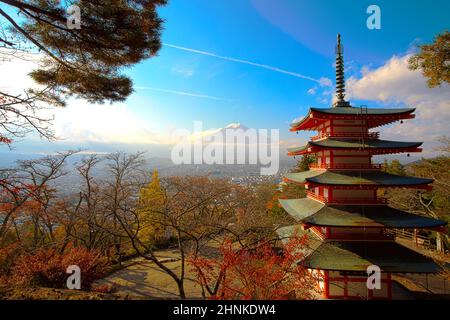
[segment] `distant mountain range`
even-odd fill
[[[226,177],[233,178],[241,176],[252,176],[259,175],[260,166],[256,165],[176,165],[171,161],[170,156],[173,145],[131,144],[105,144],[92,142],[76,144],[63,141],[59,141],[51,143],[47,142],[39,141],[36,144],[31,141],[23,141],[14,145],[15,149],[10,150],[5,146],[0,146],[0,168],[4,168],[13,167],[18,160],[25,160],[38,158],[50,154],[55,153],[59,150],[75,150],[79,149],[84,151],[69,158],[67,165],[70,172],[74,164],[78,162],[88,153],[97,153],[101,155],[116,151],[134,152],[139,151],[146,151],[147,163],[149,170],[155,168],[159,171],[161,176],[180,175],[201,175],[208,174],[219,177]],[[240,123],[231,123],[222,128],[205,130],[198,133],[193,133],[193,138],[197,138],[201,137],[207,141],[211,141],[214,136],[221,135],[225,138],[227,131],[248,130],[248,127]],[[421,154],[413,154],[409,157],[405,154],[396,154],[394,155],[384,155],[374,157],[374,162],[383,162],[385,158],[389,160],[396,159],[405,164],[418,161],[422,158]],[[280,148],[280,172],[287,170],[295,165],[296,161],[292,157],[287,157],[285,146]],[[204,142],[205,147],[211,142]]]

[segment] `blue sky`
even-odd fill
[[[326,83],[329,78],[334,85],[334,50],[336,34],[341,32],[345,49],[346,75],[357,89],[350,100],[355,104],[402,106],[411,102],[407,97],[386,94],[380,95],[370,92],[365,99],[364,77],[388,65],[393,57],[404,57],[418,43],[430,42],[436,34],[450,28],[450,2],[445,0],[425,1],[405,1],[326,0],[318,1],[284,0],[224,0],[218,1],[196,0],[171,0],[168,5],[159,10],[161,16],[166,20],[162,38],[164,44],[158,56],[142,63],[126,71],[134,81],[135,91],[121,108],[126,108],[126,115],[137,120],[129,126],[143,125],[142,129],[157,135],[164,135],[172,128],[184,128],[191,129],[195,120],[203,121],[205,128],[219,128],[231,123],[239,122],[253,128],[279,128],[282,139],[295,138],[288,131],[289,124],[293,119],[306,114],[308,106],[325,107],[330,106],[333,88]],[[366,27],[367,7],[376,3],[381,9],[382,30],[370,30]],[[98,121],[108,121],[110,115],[115,113],[117,106],[101,106],[101,111],[94,113]],[[33,145],[53,149],[63,147],[64,141],[48,147],[48,143],[35,140]],[[446,97],[448,86],[429,93]],[[97,106],[83,109],[87,117]],[[75,123],[60,123],[59,127],[67,128]],[[66,138],[76,144],[76,137],[69,134]],[[375,101],[378,96],[383,97],[384,101]],[[65,132],[81,132],[82,128]],[[309,134],[302,134],[300,138],[305,139]],[[85,138],[81,144],[90,144]],[[120,113],[114,119],[121,119]],[[95,136],[96,128],[91,128]]]
[[[239,0],[215,1],[195,0],[191,1],[175,0],[159,11],[166,22],[162,42],[184,47],[273,66],[319,79],[323,76],[334,80],[334,46],[337,31],[342,33],[348,65],[357,68],[363,65],[379,66],[395,54],[405,53],[416,40],[430,41],[434,35],[448,27],[450,7],[449,1],[412,1],[382,1],[378,1],[382,14],[382,28],[379,32],[366,29],[366,7],[374,1],[247,1]],[[240,122],[256,128],[287,128],[287,123],[305,112],[310,105],[326,106],[330,103],[320,103],[306,92],[317,85],[315,82],[264,69],[164,46],[157,57],[134,68],[130,73],[136,85],[201,94],[223,98],[223,101],[182,96],[149,90],[138,90],[129,100],[130,104],[138,105],[143,115],[151,121],[157,121],[161,126],[171,122],[190,129],[193,120],[203,120],[208,126],[219,127],[231,122]],[[154,102],[156,106],[146,105],[147,98]]]

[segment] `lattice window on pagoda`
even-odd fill
[[[382,228],[367,228],[343,227],[330,227],[329,229],[328,238],[335,239],[364,239],[368,240],[373,239],[381,239],[385,238],[385,236]]]
[[[355,202],[357,203],[370,202],[375,200],[374,190],[345,190],[335,189],[331,192],[333,192],[333,201],[336,202]]]
[[[360,165],[363,164],[367,165],[370,164],[370,157],[368,156],[366,157],[334,157],[334,162],[336,165],[345,164],[356,164]]]
[[[369,153],[366,151],[333,151],[333,155],[336,156],[369,156]]]
[[[341,126],[343,127],[338,126],[333,128],[334,129],[334,133],[338,135],[340,134],[347,133],[356,133],[360,134],[363,133],[367,133],[367,131],[364,127],[356,126],[357,127],[349,126]]]
[[[344,289],[345,285],[343,281],[338,281],[340,282],[331,281],[333,282],[329,282],[329,297],[332,298],[344,297]]]
[[[328,297],[331,298],[364,299],[372,299],[389,298],[391,294],[390,290],[390,278],[388,274],[384,273],[381,274],[381,289],[368,290],[367,285],[367,275],[361,272],[349,272],[329,271],[328,275],[330,280],[329,284]]]

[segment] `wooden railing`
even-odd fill
[[[385,198],[346,198],[344,199],[334,199],[329,203],[338,204],[387,204],[387,199]]]
[[[378,169],[378,170],[382,168],[382,164],[336,164],[336,163],[332,165],[328,163],[321,163],[320,165],[317,163],[313,163],[309,165],[311,169],[350,169],[354,170],[361,169]]]
[[[386,231],[391,234],[396,238],[404,239],[413,242],[416,246],[420,246],[429,249],[434,250],[436,249],[436,245],[429,237],[420,235],[415,232],[413,231],[415,230],[405,229],[391,229]]]
[[[387,199],[385,198],[350,198],[332,199],[331,201],[326,197],[322,195],[317,194],[312,191],[308,190],[306,193],[309,198],[319,201],[323,203],[336,204],[387,204]]]
[[[330,138],[358,138],[377,139],[379,138],[379,132],[370,132],[366,133],[358,132],[334,133],[333,134],[325,132],[322,132],[317,135],[310,138],[314,141],[315,141],[320,139],[329,137]]]

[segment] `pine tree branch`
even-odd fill
[[[14,27],[17,30],[40,49],[46,53],[52,58],[68,68],[72,69],[74,67],[72,67],[60,59],[47,49],[35,39],[25,30],[18,25],[8,14],[1,9],[0,10],[0,15],[4,16]]]
[[[51,12],[29,4],[21,2],[22,1],[8,0],[0,0],[0,2],[13,6],[20,9],[27,9],[37,13],[43,14],[47,16],[51,17],[56,20],[64,22],[66,19],[60,15]]]

